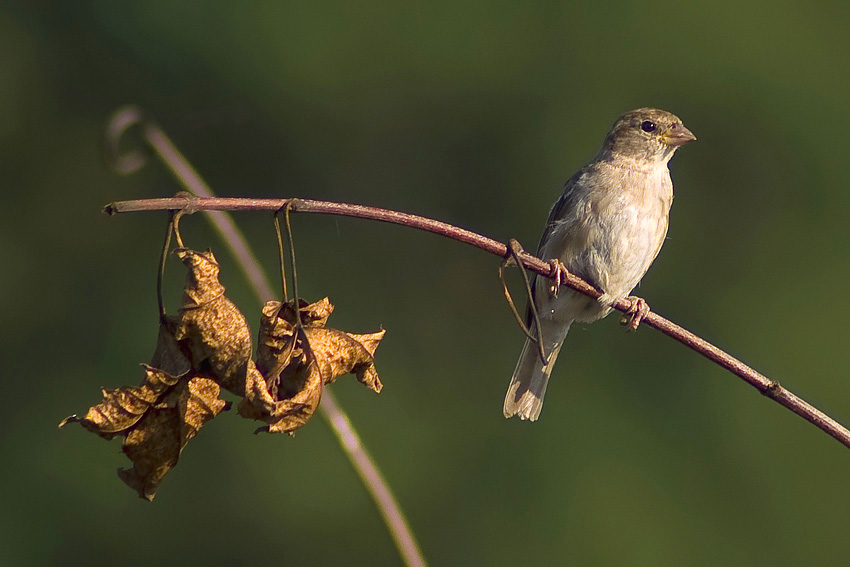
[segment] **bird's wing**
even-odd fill
[[[542,258],[546,244],[550,241],[556,229],[563,228],[563,223],[572,216],[571,213],[575,210],[577,193],[575,189],[580,182],[581,177],[587,172],[588,166],[576,172],[565,184],[562,194],[552,207],[537,249],[537,256],[547,261],[552,258]],[[526,323],[531,329],[532,321],[532,316],[531,312],[532,306],[536,305],[538,275],[533,273],[530,280],[531,286],[531,301],[527,304],[526,317]]]
[[[582,176],[587,172],[585,167],[574,174],[566,183],[563,191],[561,195],[551,208],[547,223],[540,240],[537,251],[538,255],[542,253],[545,245],[550,239],[554,231],[570,217],[576,206],[575,200],[577,195],[575,189],[578,185]]]

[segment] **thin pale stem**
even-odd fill
[[[406,566],[421,567],[426,564],[416,541],[384,477],[361,443],[359,436],[345,413],[340,408],[335,398],[327,396],[329,390],[325,389],[320,406],[345,445],[347,453],[356,460],[355,469],[374,500],[378,503],[378,508],[386,524],[394,527],[393,532]]]
[[[341,447],[372,497],[405,564],[416,567],[427,565],[415,538],[395,496],[368,451],[359,440],[354,427],[330,390],[325,389],[319,409],[336,437]],[[117,148],[124,132],[133,126],[140,125],[144,142],[166,165],[185,188],[197,198],[215,199],[214,193],[158,125],[147,119],[138,107],[128,106],[116,112],[107,127],[106,140],[107,159],[119,173],[131,173],[144,165],[147,156],[138,151],[122,155]],[[273,298],[274,294],[264,271],[241,231],[234,223],[231,216],[222,209],[203,209],[241,267],[261,304]],[[295,308],[297,313],[299,299],[295,297]],[[195,210],[183,210],[183,214],[191,214]],[[276,210],[287,204],[283,202]],[[194,198],[183,197],[184,201]]]
[[[510,252],[505,244],[470,231],[439,221],[396,211],[359,205],[300,199],[245,199],[239,198],[191,199],[176,197],[169,198],[115,202],[106,206],[103,211],[110,214],[144,211],[184,209],[187,213],[203,210],[251,211],[276,210],[292,202],[293,212],[320,213],[368,219],[401,225],[441,235],[469,244],[503,258]],[[652,327],[692,349],[743,380],[769,398],[802,417],[846,446],[850,449],[850,431],[832,418],[785,388],[707,341],[654,312],[649,312],[642,320],[642,324]],[[553,280],[557,274],[551,264],[522,251],[517,256],[525,267]],[[563,274],[563,285],[596,299],[601,295],[597,289],[573,274]],[[619,299],[612,304],[613,308],[624,313],[630,313],[633,303],[624,299]]]

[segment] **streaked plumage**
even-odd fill
[[[534,306],[540,319],[545,350],[550,354],[546,365],[539,359],[537,347],[528,339],[515,369],[504,404],[504,417],[516,416],[533,421],[538,418],[551,371],[572,321],[592,322],[609,314],[611,300],[626,297],[642,278],[661,248],[668,228],[668,214],[673,198],[673,188],[667,164],[677,148],[695,138],[676,116],[663,110],[642,108],[624,114],[615,122],[594,160],[574,174],[566,184],[562,195],[552,209],[537,252],[539,258],[560,260],[570,272],[576,274],[604,292],[603,300],[597,301],[563,287],[556,298],[549,292],[549,279],[536,277],[533,284]]]

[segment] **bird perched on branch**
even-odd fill
[[[591,162],[573,175],[566,184],[562,195],[552,208],[536,254],[542,259],[551,259],[556,270],[566,270],[582,278],[600,290],[603,294],[598,301],[572,290],[558,290],[558,283],[550,289],[548,279],[537,276],[532,284],[533,304],[529,305],[527,319],[529,328],[535,333],[531,310],[535,310],[539,319],[546,362],[542,360],[537,344],[530,339],[526,341],[512,377],[504,404],[504,417],[518,416],[524,420],[536,420],[539,416],[551,371],[572,321],[591,322],[608,315],[615,300],[624,299],[632,300],[635,328],[641,313],[648,311],[643,300],[627,296],[645,274],[661,248],[668,229],[668,214],[673,198],[673,188],[667,164],[677,149],[696,138],[675,115],[659,109],[641,108],[621,115],[608,133],[599,152]]]

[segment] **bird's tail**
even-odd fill
[[[559,329],[551,329],[548,340],[544,340],[545,350],[548,355],[548,362],[544,365],[540,357],[538,346],[531,340],[527,338],[514,372],[505,399],[503,411],[506,418],[517,415],[520,419],[534,421],[538,419],[543,404],[543,400],[551,372],[569,328],[569,324],[561,324]],[[544,339],[547,334],[544,329]]]

